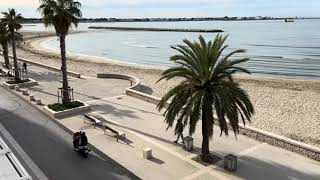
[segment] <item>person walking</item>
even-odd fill
[[[27,74],[27,63],[25,62],[23,62],[23,68],[26,74]]]
[[[177,136],[178,134],[176,141],[173,142],[178,143],[179,138],[181,137],[182,142],[180,143],[184,144],[183,129],[184,128],[182,122],[183,121],[178,121],[177,124],[178,131]]]

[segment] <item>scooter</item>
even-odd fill
[[[85,158],[87,158],[89,153],[91,150],[88,148],[87,143],[84,145],[79,145],[79,142],[83,132],[81,130],[80,132],[76,132],[73,137],[73,142],[74,150],[78,152]]]
[[[87,158],[89,153],[91,150],[87,148],[89,147],[85,146],[77,146],[79,147],[75,147],[74,150],[78,152],[85,158]]]

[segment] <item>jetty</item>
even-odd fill
[[[115,27],[97,26],[90,26],[89,29],[102,29],[111,30],[128,31],[155,31],[160,32],[158,31],[169,32],[193,32],[210,33],[217,33],[224,32],[223,30],[215,29],[180,29],[162,28],[151,28],[133,27]]]

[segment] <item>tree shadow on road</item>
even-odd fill
[[[102,159],[97,156],[91,155],[86,159],[81,158],[73,149],[72,142],[72,136],[61,129],[54,123],[26,104],[22,103],[24,107],[13,113],[2,109],[0,104],[1,112],[7,111],[0,116],[0,122],[15,139],[18,143],[30,157],[41,169],[49,179],[76,179],[80,180],[95,179],[128,179],[133,177],[136,179],[140,179],[105,154]]]
[[[309,180],[320,180],[320,166],[317,167],[316,165],[312,167],[303,166],[304,169],[295,169],[288,166],[291,165],[295,165],[288,162],[280,164],[279,162],[259,159],[251,156],[242,156],[238,157],[237,170],[234,172],[229,172],[223,168],[223,163],[220,164],[219,168],[215,169],[222,174],[229,174],[240,179],[251,179],[268,180],[272,179],[273,180],[300,180],[298,179],[304,180],[308,179]],[[296,164],[301,167],[301,164]]]
[[[63,79],[62,78],[61,74],[59,74],[54,72],[48,71],[50,70],[42,71],[38,71],[28,70],[27,76],[30,78],[31,78],[39,82],[59,82]]]

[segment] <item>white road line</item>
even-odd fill
[[[186,156],[186,158],[191,159],[197,157],[195,156],[199,156],[196,154],[190,154]]]
[[[127,95],[117,95],[119,96],[115,96],[104,98],[98,99],[84,102],[86,103],[90,104],[88,103],[93,103],[104,100],[112,99],[116,98],[120,98],[125,96]]]
[[[239,156],[240,156],[240,157],[251,153],[256,150],[268,144],[266,143],[261,143],[257,145],[250,148],[244,150],[234,155]]]
[[[198,171],[196,171],[196,172],[185,177],[180,180],[191,180],[208,172],[208,170],[206,169],[202,169]]]
[[[0,129],[1,133],[5,136],[3,138],[10,142],[9,143],[20,156],[28,167],[30,168],[37,177],[40,180],[49,180],[49,179],[42,171],[33,161],[26,153],[21,147],[15,140],[2,124],[0,122]]]

